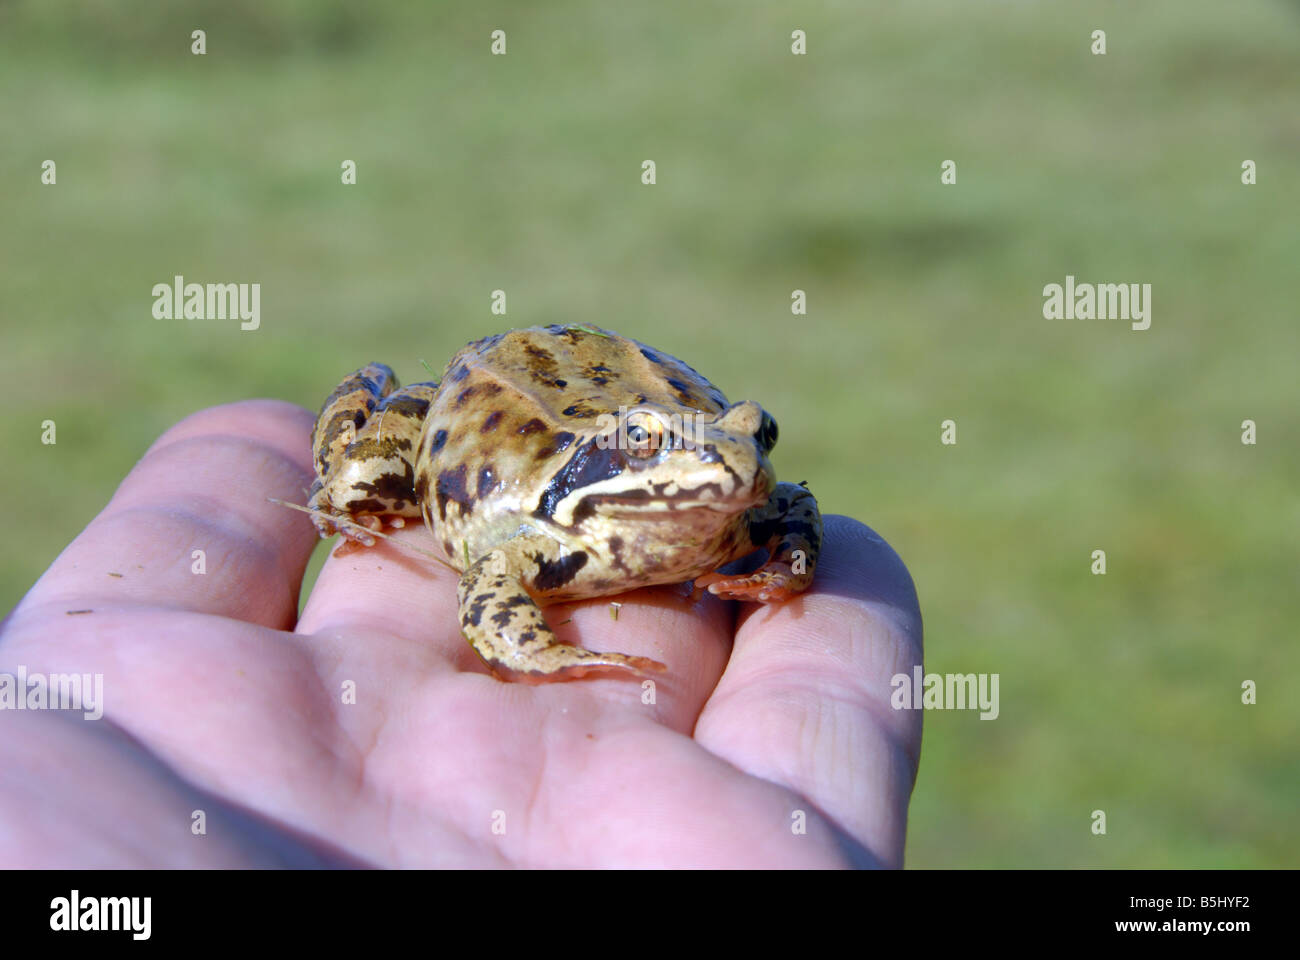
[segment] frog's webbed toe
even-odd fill
[[[540,592],[546,589],[545,572],[563,565],[564,557],[556,541],[540,536],[523,536],[507,542],[478,560],[463,574],[457,589],[462,632],[472,647],[492,672],[500,678],[533,683],[572,679],[594,672],[622,673],[637,676],[665,671],[664,665],[652,659],[616,653],[600,653],[560,642],[544,619],[540,608],[525,586],[526,582]]]
[[[821,545],[823,530],[822,518],[815,497],[804,486],[780,482],[766,504],[752,510],[747,520],[749,538],[753,547],[768,549],[768,560],[753,573],[730,576],[714,572],[697,578],[695,584],[722,598],[756,602],[781,602],[805,590],[811,585]]]
[[[383,518],[372,515],[352,516],[336,507],[327,488],[318,477],[314,482],[309,492],[307,506],[312,511],[311,519],[321,538],[326,539],[338,534],[347,542],[370,546],[374,545],[375,539],[367,532],[382,530]]]

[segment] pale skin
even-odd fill
[[[200,411],[161,436],[108,503],[0,626],[0,671],[103,673],[104,719],[51,711],[0,711],[0,867],[203,867],[356,864],[390,867],[775,867],[900,866],[920,743],[920,713],[890,708],[890,678],[921,662],[921,622],[911,578],[895,552],[869,529],[849,518],[830,516],[814,588],[783,605],[731,604],[666,586],[626,594],[614,620],[608,598],[550,607],[545,612],[561,639],[663,661],[651,705],[636,678],[588,678],[533,687],[492,678],[458,632],[455,572],[389,541],[328,560],[300,618],[297,611],[300,580],[318,537],[307,516],[268,502],[268,497],[301,503],[313,477],[308,442],[314,415],[293,405],[261,399]],[[424,529],[411,526],[395,534],[403,543],[431,547]],[[193,550],[206,552],[206,574],[193,574]],[[206,814],[206,834],[191,831],[196,809]]]

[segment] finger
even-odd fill
[[[734,625],[733,606],[706,595],[695,601],[682,586],[646,588],[617,596],[547,606],[543,615],[560,640],[595,651],[644,656],[667,664],[667,673],[644,677],[595,676],[549,685],[572,696],[581,692],[624,704],[654,721],[688,732],[727,662]],[[368,644],[369,655],[397,658],[409,666],[412,647],[427,652],[423,670],[489,674],[461,633],[455,596],[460,573],[409,548],[431,549],[435,544],[423,528],[406,528],[371,547],[349,547],[326,561],[298,622],[297,633]],[[538,688],[538,696],[551,696]]]
[[[869,863],[901,866],[908,801],[916,776],[921,730],[920,713],[891,708],[891,678],[922,662],[922,629],[919,608],[910,576],[898,555],[870,529],[848,517],[827,516],[824,545],[812,590],[785,603],[747,612],[738,630],[733,655],[696,728],[696,741],[748,773],[787,786],[807,799],[865,849]]]
[[[553,625],[571,616],[573,622],[555,627],[560,640],[598,651],[608,651],[646,657],[664,664],[667,670],[635,680],[604,680],[597,692],[606,699],[626,705],[629,712],[689,735],[701,710],[719,680],[730,656],[735,624],[735,604],[704,593],[694,599],[688,584],[643,588],[620,596],[591,599],[559,608],[555,618],[547,611]]]
[[[449,661],[455,646],[447,636],[453,630],[460,646],[455,590],[459,574],[421,552],[429,550],[434,542],[421,525],[386,531],[388,539],[379,539],[372,547],[346,543],[336,538],[295,626],[295,633],[306,635],[328,634],[337,638],[363,634],[385,634],[409,645],[417,643],[438,653],[439,662]]]
[[[164,433],[126,477],[107,506],[63,552],[24,600],[20,610],[49,605],[78,609],[139,604],[218,614],[277,628],[293,624],[300,582],[316,538],[307,516],[269,502],[268,496],[301,503],[311,479],[309,438],[313,417],[304,409],[279,401],[255,400],[211,408],[192,415]]]

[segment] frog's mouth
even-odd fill
[[[756,490],[747,495],[737,490],[727,492],[720,483],[709,481],[697,487],[681,488],[670,492],[666,489],[670,484],[657,484],[654,489],[636,489],[620,492],[593,493],[583,498],[579,511],[588,503],[587,513],[598,504],[603,507],[624,507],[623,512],[630,514],[699,512],[733,514],[766,502],[768,492]]]

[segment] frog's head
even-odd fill
[[[718,529],[745,511],[766,501],[777,482],[768,456],[777,439],[777,423],[756,403],[747,400],[711,414],[643,405],[598,418],[596,430],[586,441],[573,447],[573,455],[552,477],[541,497],[536,516],[546,515],[565,526],[597,517],[616,522],[658,521]]]

